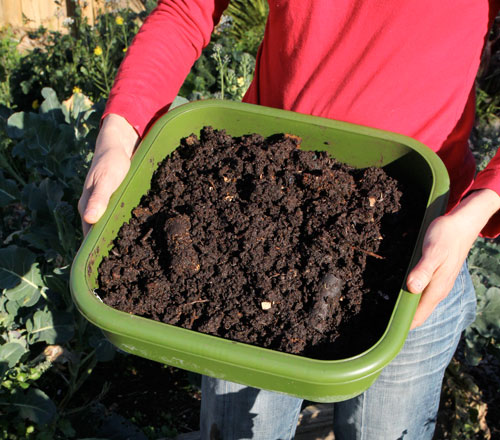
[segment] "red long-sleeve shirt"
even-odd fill
[[[248,102],[370,126],[403,134],[421,141],[440,156],[448,169],[451,182],[449,210],[470,190],[489,188],[500,194],[500,152],[491,160],[486,169],[475,176],[476,164],[467,142],[474,120],[474,83],[489,28],[500,7],[500,0],[409,0],[397,1],[361,0],[269,0],[269,15],[264,38],[258,53],[254,79],[244,99]],[[208,43],[214,26],[229,0],[160,0],[157,7],[142,26],[120,68],[108,101],[105,114],[116,113],[126,118],[141,136],[151,122],[168,108],[201,51]],[[490,221],[482,231],[483,235],[492,237],[500,234],[500,211]]]

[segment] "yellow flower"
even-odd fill
[[[39,106],[39,102],[38,99],[35,99],[32,103],[32,107],[34,110],[38,109],[40,105]]]
[[[103,51],[101,47],[100,46],[96,46],[96,48],[94,50],[94,55],[99,56],[101,56],[103,53]]]
[[[127,47],[124,47],[126,48],[122,48],[124,49],[121,51],[126,52],[127,52]]]
[[[124,21],[123,17],[119,16],[116,16],[115,21],[116,24],[120,26],[124,24]]]
[[[242,87],[245,83],[245,81],[243,77],[238,77],[236,82],[239,87]]]
[[[82,89],[76,86],[75,86],[72,91],[74,94],[79,93],[81,94],[82,93]]]

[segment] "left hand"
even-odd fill
[[[432,222],[425,235],[422,250],[422,257],[409,274],[407,280],[407,288],[412,293],[423,293],[412,323],[411,329],[422,325],[436,307],[450,292],[469,251],[478,235],[489,219],[500,207],[500,196],[494,191],[487,189],[482,189],[472,193],[467,197],[447,215],[439,217]]]

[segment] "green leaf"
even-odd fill
[[[487,290],[487,287],[483,284],[480,283],[480,281],[476,280],[474,276],[473,279],[474,287],[476,294],[476,295],[478,298],[482,298]]]
[[[22,137],[26,131],[26,125],[27,113],[23,112],[16,112],[9,117],[7,121],[7,133],[10,138],[14,139],[18,139]]]
[[[4,295],[0,295],[0,326],[6,329],[10,329],[14,321],[18,311],[19,307],[15,301],[9,301]],[[16,307],[9,307],[12,303]]]
[[[71,125],[63,123],[65,119],[61,110],[52,109],[43,114],[27,113],[15,113],[8,119],[7,130],[10,137],[19,140],[12,149],[12,155],[25,160],[27,168],[33,168],[39,175],[61,178],[61,163],[73,154],[79,154],[80,147],[75,137],[75,128]]]
[[[47,286],[50,290],[57,294],[61,297],[66,297],[69,293],[69,286],[67,278],[64,274],[64,276],[57,274],[54,270],[54,274],[47,275],[44,279]]]
[[[15,181],[5,178],[2,170],[0,170],[0,207],[3,207],[17,200],[19,200],[20,196],[20,192],[17,185]]]
[[[490,284],[494,286],[496,285],[500,285],[500,261],[498,256],[486,255],[482,255],[478,263],[483,271],[487,277]]]
[[[84,95],[80,93],[76,93],[78,94],[73,94],[73,103],[71,111],[71,116],[75,119],[81,116],[87,119],[89,115],[84,116],[85,113],[94,110],[90,110],[89,101],[85,99]]]
[[[34,231],[25,233],[21,235],[22,240],[23,240],[31,246],[45,253],[49,252],[58,241],[57,232],[53,226],[54,225],[46,225],[42,227],[36,227]]]
[[[21,89],[24,94],[28,94],[30,90],[31,86],[31,85],[30,81],[25,81],[27,80],[20,82]]]
[[[53,210],[53,214],[57,229],[59,241],[61,245],[67,254],[73,253],[77,249],[76,238],[76,232],[73,226],[72,221],[74,217],[74,210],[70,205],[64,202],[62,202],[57,204]]]
[[[68,341],[73,337],[75,324],[71,313],[59,311],[50,311],[45,309],[43,310],[39,310],[34,314],[33,318],[27,321],[26,328],[29,338],[29,342],[32,344],[36,342],[44,341],[50,344],[60,344]]]
[[[20,157],[32,156],[37,157],[34,153],[39,152],[38,157],[43,157],[47,155],[58,138],[59,132],[57,125],[54,121],[35,113],[24,113],[22,123],[16,127],[11,124],[12,120],[16,115],[11,116],[8,121],[8,132],[17,133],[17,138],[25,140],[21,146],[17,145],[13,150],[13,154]]]
[[[42,89],[41,93],[44,99],[44,100],[40,106],[40,113],[48,113],[55,114],[52,112],[61,112],[61,105],[54,90],[48,87]]]
[[[20,417],[31,420],[33,422],[39,425],[44,425],[50,423],[55,417],[57,410],[55,405],[51,399],[41,390],[36,388],[30,388],[26,394],[16,393],[13,400],[12,405],[17,407]]]
[[[0,250],[0,288],[6,289],[6,297],[10,300],[16,301],[19,305],[27,307],[32,306],[38,301],[43,283],[37,263],[35,261],[35,255],[27,249],[14,246],[10,246]]]
[[[6,362],[9,368],[13,367],[18,363],[21,358],[27,351],[25,347],[21,344],[17,342],[8,342],[0,347],[0,362]]]
[[[488,340],[480,336],[473,328],[469,327],[465,333],[465,343],[466,343],[464,352],[466,360],[468,364],[473,366],[477,366],[482,359],[484,354],[484,349],[486,345]]]
[[[28,206],[29,209],[33,211],[43,212],[46,216],[51,216],[51,212],[61,200],[63,196],[63,190],[59,184],[53,180],[48,178],[45,178],[37,185],[33,183],[27,184],[23,190],[22,197],[23,203]]]
[[[72,223],[75,215],[75,209],[66,202],[61,200],[64,194],[62,187],[56,182],[51,179],[46,178],[38,185],[31,183],[25,186],[21,198],[22,202],[31,210],[31,217],[32,221],[29,227],[20,237],[32,246],[43,251],[45,254],[52,250],[67,258],[72,258],[77,248],[76,242],[78,235]]]
[[[500,339],[500,288],[496,287],[490,287],[484,294],[484,295],[480,300],[478,304],[477,316],[476,319],[472,325],[482,337]]]
[[[20,307],[20,306],[17,302],[17,301],[8,300],[5,305],[5,309],[7,313],[6,317],[5,317],[3,325],[8,328],[9,327],[14,323],[15,317],[17,317],[18,311]]]

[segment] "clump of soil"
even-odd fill
[[[120,310],[190,329],[281,351],[318,357],[349,355],[353,340],[361,350],[386,323],[401,285],[416,233],[409,226],[415,215],[407,216],[401,207],[402,185],[380,168],[355,169],[331,158],[327,153],[299,150],[300,139],[290,135],[275,135],[268,138],[255,134],[234,138],[222,131],[204,128],[199,138],[193,135],[182,140],[180,146],[160,164],[153,178],[151,189],[133,211],[131,220],[122,227],[111,251],[99,267],[99,294],[105,303]],[[360,343],[352,333],[356,315],[362,316],[367,329]],[[369,313],[360,313],[365,306],[370,308]],[[352,336],[338,336],[350,331]]]

